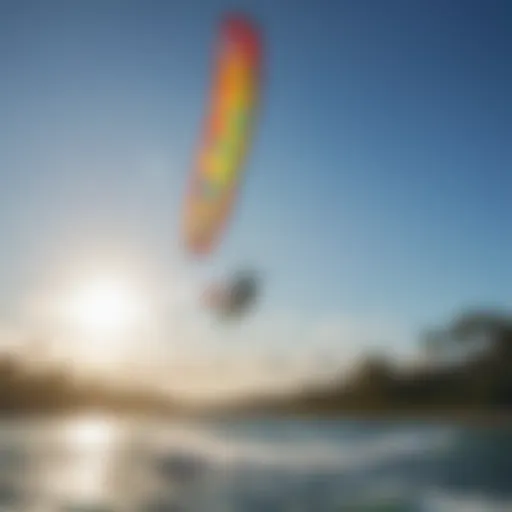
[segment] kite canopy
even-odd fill
[[[217,243],[229,217],[238,191],[246,155],[249,147],[256,103],[258,98],[261,60],[261,43],[258,31],[246,17],[230,15],[223,21],[218,45],[210,104],[203,135],[192,174],[190,187],[186,201],[183,225],[184,236],[187,249],[194,254],[206,254],[212,251]]]

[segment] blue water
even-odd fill
[[[378,511],[512,511],[512,432],[505,428],[475,428],[415,422],[375,422],[266,419],[254,420],[187,422],[122,421],[99,416],[47,421],[5,421],[0,424],[0,511],[114,511],[281,512]]]

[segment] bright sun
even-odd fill
[[[102,277],[91,280],[73,290],[64,301],[64,314],[66,322],[72,330],[88,338],[111,338],[121,336],[138,325],[143,321],[146,306],[140,292],[139,293],[127,283],[120,280]]]

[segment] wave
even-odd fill
[[[184,426],[180,428],[174,427],[158,440],[156,449],[160,452],[164,450],[169,453],[179,450],[183,454],[187,453],[196,458],[201,457],[207,463],[212,464],[258,466],[263,468],[271,466],[289,469],[313,471],[324,470],[351,470],[364,469],[393,460],[409,457],[414,457],[422,454],[442,451],[452,446],[457,438],[457,433],[450,429],[438,429],[424,430],[412,429],[362,436],[358,440],[342,438],[326,440],[282,439],[278,441],[272,440],[231,439],[226,436],[206,429]]]
[[[457,492],[450,490],[438,488],[412,488],[406,483],[402,481],[391,481],[370,485],[364,489],[359,489],[351,495],[337,501],[338,506],[340,511],[380,510],[387,506],[391,510],[398,510],[412,512],[504,512],[512,509],[512,500],[501,500],[490,495],[465,492]]]
[[[502,500],[485,494],[449,491],[445,489],[434,488],[424,492],[421,505],[421,512],[503,512],[508,510],[512,510],[512,500]]]

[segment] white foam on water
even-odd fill
[[[448,491],[444,489],[435,489],[433,488],[425,492],[422,499],[421,507],[421,512],[503,512],[512,511],[512,499],[506,500],[499,500],[487,495],[479,493],[475,493]]]
[[[271,467],[311,471],[326,470],[353,470],[362,469],[392,460],[440,451],[451,447],[457,437],[455,431],[448,429],[393,431],[381,434],[370,434],[365,438],[355,439],[307,440],[290,440],[274,441],[229,439],[206,429],[184,427],[168,429],[165,435],[159,439],[158,452],[162,449],[171,453],[176,449],[181,453],[203,458],[206,463],[221,464],[242,464],[249,466]]]

